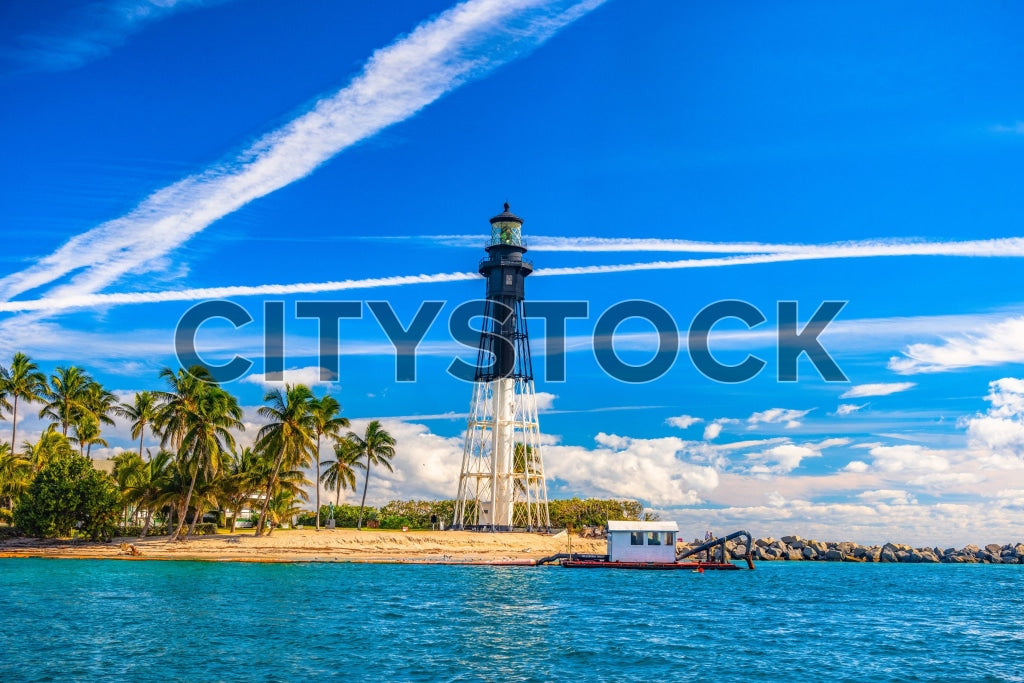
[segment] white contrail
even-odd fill
[[[139,273],[215,221],[255,200],[306,176],[337,153],[395,123],[408,118],[457,87],[535,49],[563,27],[601,4],[605,0],[467,0],[417,27],[409,35],[374,54],[358,77],[342,90],[318,102],[312,110],[262,138],[230,162],[217,165],[154,193],[128,214],[75,237],[31,267],[0,280],[0,298],[7,300],[77,272],[69,282],[46,293],[56,299],[93,295],[129,272]]]
[[[249,296],[271,295],[307,294],[419,284],[473,280],[479,279],[479,274],[467,272],[385,277],[314,283],[277,284],[197,288],[173,291],[82,294],[22,301],[0,302],[0,312],[56,311],[65,309],[135,304],[218,299]]]
[[[821,258],[832,258],[870,256],[1024,256],[1024,237],[958,241],[933,241],[906,239],[883,239],[850,241],[822,244],[738,242],[715,242],[651,238],[609,238],[552,236],[532,235],[528,241],[529,251],[558,252],[644,252],[742,254],[817,254]],[[478,246],[481,242],[480,235],[444,235],[440,236],[417,236],[417,238],[449,246]]]
[[[560,276],[739,266],[824,259],[911,256],[1006,257],[1024,257],[1024,240],[1017,238],[966,242],[914,243],[850,243],[842,245],[805,245],[800,251],[661,261],[545,268],[534,271],[533,276]],[[263,295],[306,294],[443,282],[474,280],[480,278],[476,273],[456,272],[359,279],[329,282],[216,287],[157,292],[139,292],[50,296],[34,300],[0,302],[0,312],[52,311],[75,308],[130,304],[196,300]]]

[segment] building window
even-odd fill
[[[643,532],[634,531],[630,533],[631,541],[631,545],[644,545]]]
[[[662,534],[659,532],[648,532],[647,537],[647,545],[652,546],[662,545]]]

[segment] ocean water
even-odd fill
[[[1024,566],[803,563],[762,563],[753,571],[707,573],[539,568],[329,564],[251,564],[186,562],[0,559],[0,681],[298,681],[321,680],[454,681],[675,681],[773,681],[784,679],[859,681],[1024,681]]]

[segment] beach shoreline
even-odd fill
[[[517,532],[407,531],[338,529],[332,530],[277,530],[270,536],[256,537],[252,531],[241,530],[234,533],[192,537],[172,542],[166,536],[144,538],[117,538],[109,542],[92,542],[66,539],[48,540],[16,538],[0,543],[0,558],[104,559],[271,563],[329,562],[418,564],[479,564],[532,565],[537,559],[568,550],[567,535]],[[571,551],[583,553],[605,553],[605,540],[573,537]]]

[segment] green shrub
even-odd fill
[[[110,475],[94,469],[89,458],[70,452],[57,454],[40,469],[29,487],[19,499],[14,509],[14,524],[27,535],[42,538],[68,537],[76,530],[92,540],[111,539],[117,528],[117,522],[121,506],[116,483]]]

